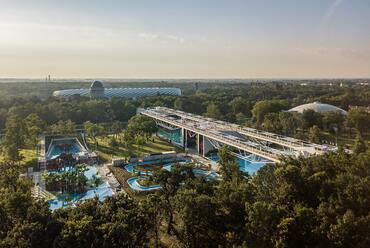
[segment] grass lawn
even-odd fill
[[[328,132],[322,132],[323,139],[324,139],[334,144],[335,144],[337,140],[338,144],[338,145],[347,146],[350,148],[352,148],[354,144],[355,140],[355,136],[356,137],[354,133],[351,135],[351,138],[348,134],[348,133],[338,135],[337,138],[335,135]],[[366,141],[369,146],[370,144],[370,136],[368,135],[363,135],[362,138]]]
[[[102,136],[97,138],[98,143],[98,147],[97,151],[100,159],[103,162],[109,162],[113,158],[126,157],[130,156],[130,154],[138,156],[149,155],[147,154],[153,153],[169,151],[175,151],[179,149],[174,146],[166,141],[160,139],[160,138],[153,136],[153,140],[151,137],[147,143],[141,146],[136,145],[132,145],[129,149],[126,148],[121,144],[115,147],[109,146],[109,137],[105,136],[105,137]],[[94,142],[90,138],[89,143],[89,148],[94,150],[95,146]]]
[[[31,164],[36,165],[37,163],[37,157],[36,150],[34,149],[24,149],[20,150],[20,154],[24,157],[23,158],[20,162],[21,165],[27,165]],[[5,160],[4,156],[0,154],[0,162],[3,162]]]

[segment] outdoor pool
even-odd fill
[[[139,191],[148,191],[160,189],[163,188],[159,185],[155,185],[145,186],[139,184],[138,181],[139,180],[146,180],[149,178],[144,176],[140,176],[138,177],[132,177],[127,180],[127,182],[132,189]]]
[[[146,176],[135,176],[137,177],[132,177],[127,180],[128,185],[134,190],[143,191],[149,191],[154,190],[161,189],[161,186],[159,185],[144,186],[139,184],[137,180],[145,180],[150,179]],[[209,181],[217,180],[220,176],[219,174],[213,171],[206,170],[202,169],[193,169],[193,172],[195,176],[204,176],[208,182]],[[171,171],[171,166],[173,165],[167,165],[166,168],[164,166],[163,169],[170,171]]]
[[[220,176],[219,174],[213,171],[206,170],[202,169],[193,169],[193,173],[196,175],[198,175],[205,176],[207,180],[215,180],[219,178]]]
[[[236,158],[236,160],[239,165],[241,171],[250,174],[248,175],[252,175],[254,174],[262,167],[267,163],[269,162],[263,159],[262,159],[259,161],[250,161],[238,158]],[[216,162],[220,161],[219,160],[219,158],[218,154],[211,154],[208,158]]]
[[[113,191],[108,182],[107,182],[102,179],[101,184],[97,187],[89,188],[86,192],[80,193],[76,193],[70,194],[58,192],[53,192],[56,198],[48,201],[49,206],[52,211],[60,208],[72,206],[82,201],[96,197],[101,201],[104,201],[108,197],[113,195]],[[97,168],[93,166],[87,166],[88,170],[84,174],[88,179],[92,179],[94,176],[99,177],[97,174]],[[57,173],[56,171],[52,173]]]

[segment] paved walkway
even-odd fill
[[[199,155],[194,153],[188,152],[187,154],[183,154],[190,157],[196,161],[197,161],[207,166],[211,166],[211,169],[215,171],[219,171],[219,167],[218,163],[209,159],[203,157]]]
[[[98,165],[97,168],[98,173],[102,178],[108,182],[111,187],[115,189],[120,188],[120,184],[117,180],[113,174],[109,169],[108,166],[110,164],[104,164],[102,165]]]

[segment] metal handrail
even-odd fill
[[[276,162],[280,161],[279,157],[283,154],[278,150],[275,149],[273,150],[279,154],[274,153],[270,151],[273,148],[266,149],[260,145],[256,144],[260,148],[258,149],[248,145],[240,141],[236,140],[227,139],[222,136],[217,136],[205,130],[197,128],[198,127],[191,126],[185,123],[180,123],[175,120],[170,120],[163,117],[159,114],[153,111],[148,110],[141,113],[148,116],[176,126],[184,126],[188,130],[202,135],[217,141],[219,141],[231,146],[248,151],[249,152],[256,154]]]

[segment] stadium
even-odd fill
[[[335,112],[339,112],[344,115],[347,115],[347,112],[344,110],[335,106],[318,102],[312,102],[314,103],[310,103],[297,106],[289,110],[291,112],[295,112],[302,113],[306,110],[310,110],[314,111],[318,113]]]
[[[177,88],[156,87],[150,88],[104,88],[102,82],[98,81],[94,81],[88,89],[70,89],[54,91],[52,96],[59,98],[64,98],[66,99],[77,96],[83,97],[98,98],[108,98],[117,97],[130,98],[135,99],[140,97],[161,95],[176,96],[181,96],[181,89]]]

